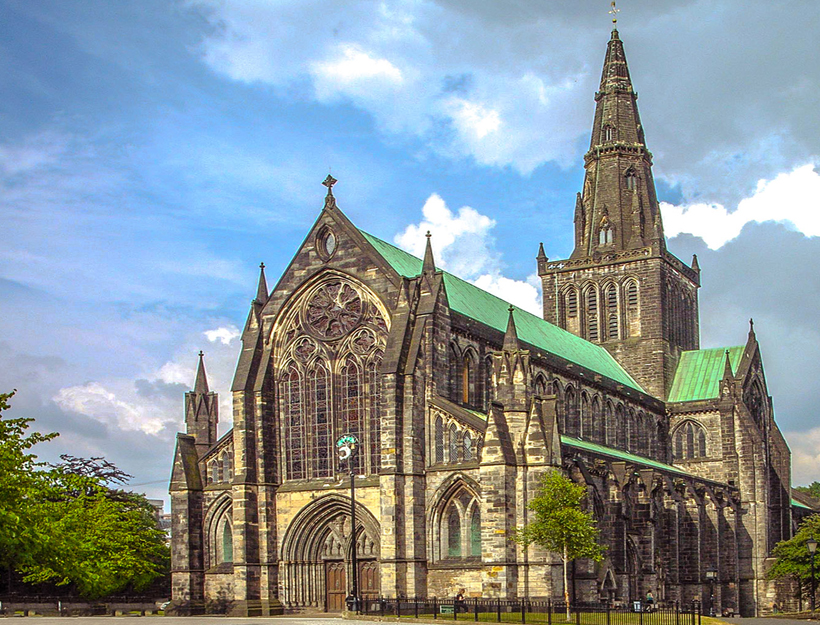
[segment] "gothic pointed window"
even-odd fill
[[[485,401],[484,406],[485,412],[489,412],[491,403],[493,399],[493,364],[491,357],[484,360],[484,372],[485,378],[484,387]]]
[[[617,340],[620,338],[619,325],[619,311],[617,289],[615,283],[610,283],[605,288],[605,303],[607,315],[607,338],[610,340]]]
[[[625,176],[626,188],[629,190],[634,191],[637,186],[637,181],[636,176],[634,170],[630,169],[627,172]]]
[[[640,336],[639,296],[638,298],[638,284],[636,280],[630,278],[624,285],[625,312],[624,325],[625,336],[632,337]]]
[[[474,557],[481,557],[481,532],[480,511],[477,505],[473,508],[473,511],[471,517],[470,540],[470,555]]]
[[[627,428],[624,410],[622,404],[617,404],[615,411],[615,421],[616,425],[615,436],[615,444],[616,448],[624,450],[627,445]]]
[[[287,432],[286,461],[287,474],[289,479],[306,479],[306,431],[303,406],[301,376],[295,366],[290,368],[283,381],[283,387],[284,409],[287,416],[286,421]]]
[[[692,460],[707,457],[707,441],[705,429],[697,423],[687,420],[676,428],[672,436],[673,444],[673,459],[680,461]]]
[[[355,436],[359,441],[363,440],[363,431],[361,397],[361,383],[359,369],[353,358],[349,358],[342,370],[341,381],[342,392],[341,403],[341,423],[343,433]],[[354,455],[354,470],[357,474],[362,472],[362,453]]]
[[[610,124],[604,125],[603,134],[603,138],[604,142],[610,142],[615,140],[615,128]]]
[[[448,537],[447,546],[448,544],[447,554],[449,558],[460,558],[462,554],[461,545],[461,521],[457,507],[451,504],[447,520],[447,531]]]
[[[434,432],[434,463],[440,463],[444,461],[444,429],[442,417],[437,417],[435,421]]]
[[[462,368],[461,393],[462,404],[466,406],[472,406],[475,401],[475,365],[471,350],[464,353]]]
[[[379,370],[382,357],[381,352],[377,352],[373,360],[368,366],[369,400],[370,404],[369,409],[369,425],[370,459],[371,473],[379,473],[381,466],[381,433],[380,429],[381,417],[380,411],[381,403],[381,388]]]
[[[473,445],[472,437],[469,431],[465,431],[463,438],[463,461],[471,461],[473,458],[473,454],[472,443]]]
[[[614,239],[612,228],[607,217],[605,215],[602,219],[599,229],[599,244],[604,245],[613,243]]]
[[[329,377],[326,369],[321,363],[317,363],[309,375],[310,391],[312,406],[312,419],[310,435],[312,439],[312,446],[310,456],[312,463],[312,477],[329,477],[333,472],[331,447],[332,443],[331,418],[329,394]]]
[[[232,530],[230,524],[226,521],[224,521],[221,539],[222,543],[221,556],[221,563],[229,563],[233,562],[233,543]]]
[[[578,437],[580,434],[580,420],[578,417],[576,395],[572,386],[567,386],[565,393],[564,405],[565,423],[564,431],[568,436]]]
[[[598,311],[598,299],[595,287],[591,286],[587,290],[585,295],[586,303],[586,313],[587,339],[593,342],[599,342]]]
[[[460,360],[461,360],[455,345],[451,344],[449,354],[449,371],[450,393],[450,399],[455,402],[460,402],[459,384],[461,373],[459,366]]]
[[[578,296],[577,292],[573,287],[567,291],[566,296],[566,309],[568,318],[576,318],[578,314]]]
[[[458,452],[459,446],[458,442],[459,434],[458,430],[454,423],[450,425],[449,432],[449,462],[454,463],[458,462]]]

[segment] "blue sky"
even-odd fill
[[[38,428],[62,432],[43,454],[105,455],[133,474],[151,496],[164,496],[175,432],[182,426],[182,393],[192,384],[197,351],[203,348],[212,386],[222,394],[224,428],[229,426],[228,392],[242,327],[261,260],[273,284],[323,206],[323,178],[332,170],[339,205],[359,227],[417,252],[431,228],[438,259],[447,268],[532,310],[538,302],[534,257],[541,240],[550,258],[566,257],[571,250],[571,220],[610,23],[607,2],[409,0],[386,3],[289,0],[78,2],[0,0],[0,220],[5,232],[0,261],[0,389],[17,388],[12,414],[37,418]],[[820,479],[820,431],[813,413],[820,367],[815,308],[820,304],[817,264],[820,227],[819,125],[815,122],[820,69],[815,62],[820,10],[815,2],[742,3],[736,0],[622,1],[619,23],[655,168],[670,248],[685,261],[698,252],[703,273],[701,318],[702,346],[742,344],[754,316],[778,419],[794,451],[795,482]]]

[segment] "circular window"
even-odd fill
[[[306,318],[308,325],[319,337],[333,339],[347,334],[357,326],[363,312],[363,303],[360,295],[350,286],[339,281],[335,281],[321,286],[313,294],[306,307]]]
[[[323,260],[328,260],[333,255],[337,248],[337,240],[335,235],[329,227],[325,226],[319,232],[316,237],[316,251]]]

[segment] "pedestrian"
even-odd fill
[[[651,589],[647,593],[645,602],[646,604],[646,611],[651,613],[654,609],[654,599]]]
[[[454,609],[456,613],[463,612],[468,612],[468,608],[466,604],[465,598],[466,588],[460,588],[455,598]]]

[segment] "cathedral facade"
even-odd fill
[[[360,594],[375,597],[452,597],[462,586],[470,597],[563,597],[560,559],[538,548],[523,549],[510,536],[530,519],[528,505],[546,471],[562,471],[584,486],[606,548],[603,562],[576,561],[569,590],[575,601],[626,602],[652,593],[659,602],[697,600],[756,616],[789,601],[788,589],[766,579],[772,546],[793,534],[795,523],[812,505],[792,498],[789,449],[775,421],[753,325],[745,345],[700,349],[697,258],[686,264],[667,251],[648,152],[621,40],[615,29],[607,48],[582,188],[575,205],[575,249],[568,260],[549,260],[540,248],[536,265],[543,284],[543,317],[532,315],[436,267],[429,240],[421,260],[357,228],[336,205],[330,176],[323,211],[271,293],[263,270],[242,336],[242,347],[233,384],[233,429],[217,439],[217,397],[209,389],[201,358],[194,389],[185,398],[185,434],[178,435],[171,481],[173,609],[181,613],[222,607],[240,615],[307,610],[339,611],[351,587],[351,555],[355,548]],[[336,456],[335,441],[344,434],[355,435],[355,528],[350,523],[351,502],[347,468]]]

